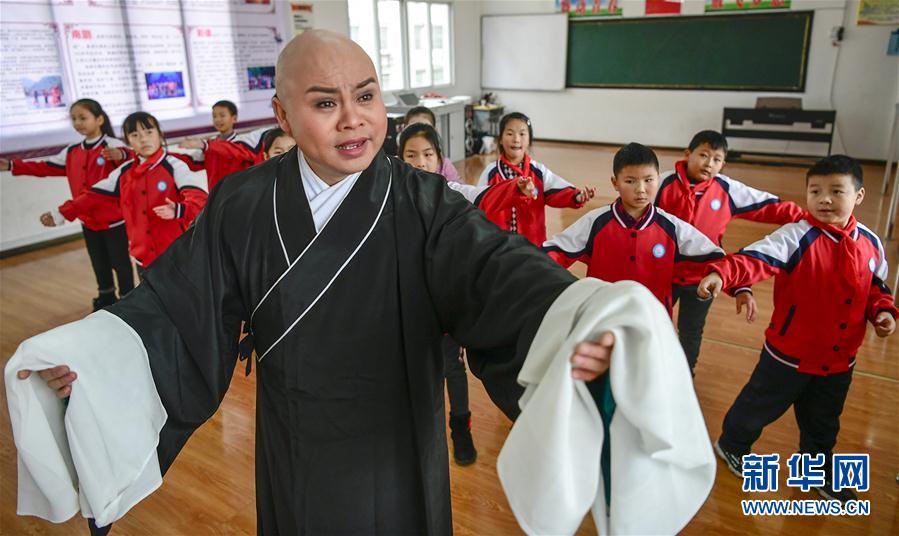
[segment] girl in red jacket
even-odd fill
[[[532,182],[536,190],[536,195],[533,201],[525,207],[511,207],[500,210],[485,210],[487,217],[502,229],[520,233],[540,248],[546,240],[545,209],[547,205],[559,208],[580,208],[596,194],[593,188],[578,189],[551,171],[543,164],[532,159],[528,153],[532,137],[531,121],[523,114],[515,112],[505,115],[500,121],[500,138],[498,144],[499,159],[494,163],[487,166],[480,177],[479,185],[497,185],[506,181],[523,179]]]
[[[207,197],[205,180],[189,170],[184,162],[168,154],[164,146],[164,138],[156,118],[145,112],[136,112],[126,117],[123,128],[126,139],[137,156],[111,172],[107,178],[98,182],[89,190],[64,203],[59,210],[61,218],[72,220],[87,213],[96,214],[110,210],[107,200],[111,198],[116,200],[126,223],[131,255],[137,263],[139,275],[185,230],[204,205]],[[59,224],[60,220],[48,212],[42,220],[49,226]]]
[[[81,141],[66,147],[60,152],[43,161],[32,161],[0,159],[0,170],[10,170],[13,175],[42,177],[66,175],[73,198],[87,191],[99,181],[107,177],[128,155],[122,142],[116,139],[107,115],[97,101],[90,99],[80,99],[71,106],[70,113],[74,129],[85,138]],[[125,294],[134,287],[133,271],[128,253],[128,241],[121,212],[114,200],[108,200],[105,209],[97,213],[85,212],[78,217],[81,222],[86,246],[98,287],[98,295],[93,301],[94,311],[116,302],[116,284],[113,278],[113,271],[118,284],[119,297]]]

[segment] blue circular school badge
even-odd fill
[[[658,259],[663,258],[666,252],[666,249],[663,244],[658,243],[653,246],[652,251],[653,256]]]
[[[873,257],[869,259],[868,263],[868,267],[871,272],[875,272],[876,270],[877,265],[876,261]]]
[[[104,157],[102,156],[98,156],[96,159],[96,163],[98,166],[102,166],[105,165],[106,161]]]
[[[163,180],[160,180],[157,184],[157,189],[161,192],[162,192],[166,191],[168,187],[167,183]]]
[[[720,209],[723,203],[718,199],[713,199],[710,204],[711,209],[715,211],[721,210]]]

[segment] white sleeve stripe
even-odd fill
[[[77,144],[73,144],[65,147],[59,152],[51,156],[45,161],[49,164],[58,167],[65,167],[67,158],[68,152],[81,143]]]
[[[724,250],[717,246],[706,236],[693,226],[674,216],[660,209],[656,209],[659,217],[664,218],[673,224],[675,228],[678,252],[682,257],[705,257],[710,255],[715,257],[724,256]]]
[[[760,258],[769,259],[777,263],[787,266],[797,251],[801,248],[803,240],[813,229],[809,223],[804,221],[784,225],[762,239],[741,249],[740,253]]]
[[[543,176],[543,188],[544,192],[551,192],[555,190],[563,190],[567,188],[576,188],[575,186],[553,172],[543,164],[532,160],[531,165],[536,167]]]
[[[751,210],[771,203],[775,203],[781,201],[778,197],[766,192],[757,189],[723,175],[717,176],[724,181],[728,187],[728,194],[737,212]]]
[[[593,230],[594,224],[598,218],[610,212],[611,204],[591,211],[580,218],[573,224],[563,231],[557,234],[543,244],[543,250],[560,250],[569,256],[580,255],[587,251],[591,248],[591,242],[593,238]]]
[[[208,193],[207,189],[208,187],[207,182],[198,173],[192,172],[185,163],[176,157],[167,155],[166,162],[170,165],[173,172],[173,179],[178,190],[191,187],[196,188]]]

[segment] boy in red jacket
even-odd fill
[[[764,223],[784,224],[801,220],[804,211],[795,203],[782,201],[772,194],[753,188],[720,173],[725,163],[727,148],[726,138],[716,131],[706,130],[696,133],[685,152],[685,159],[676,163],[674,171],[663,173],[655,201],[655,205],[695,227],[719,246],[727,224],[736,217]],[[678,334],[692,372],[699,356],[704,325],[711,304],[711,300],[701,300],[697,297],[695,285],[679,285],[673,290],[674,302],[681,301],[678,316]]]
[[[793,406],[800,431],[800,453],[825,454],[825,486],[816,488],[823,497],[845,501],[856,498],[852,490],[835,488],[831,466],[832,452],[839,429],[839,419],[849,387],[857,351],[865,335],[867,320],[872,323],[879,338],[892,334],[899,311],[885,282],[888,270],[886,256],[880,239],[853,216],[853,210],[864,198],[861,166],[848,156],[834,155],[818,161],[807,173],[807,216],[801,221],[785,225],[767,237],[723,259],[713,262],[697,290],[701,297],[718,294],[722,288],[732,295],[736,289],[775,276],[774,310],[758,365],[725,417],[722,434],[714,448],[732,472],[742,476],[742,460],[764,428]]]

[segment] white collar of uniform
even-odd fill
[[[101,141],[105,136],[106,135],[101,134],[101,135],[95,138],[89,139],[85,138],[83,141],[82,146],[92,146]]]
[[[160,157],[151,165],[149,169],[153,169],[159,165],[167,156],[167,150],[164,146]],[[147,160],[145,157],[138,155],[137,160],[138,164],[142,164]]]
[[[301,151],[297,152],[301,178],[307,199],[310,203],[317,197],[324,192],[333,190],[347,192],[351,189],[362,172],[358,172],[347,176],[333,185],[329,185],[316,174],[309,165]]]

